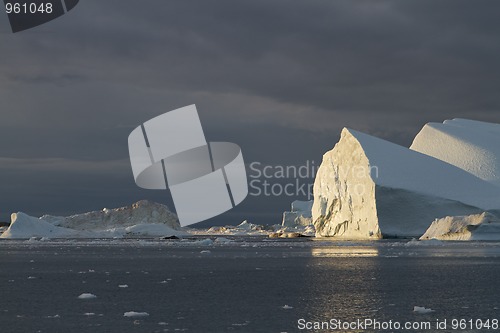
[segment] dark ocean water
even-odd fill
[[[403,241],[388,241],[363,243],[316,241],[268,241],[258,238],[236,238],[234,243],[202,246],[191,242],[144,240],[32,242],[24,241],[0,241],[0,332],[229,332],[380,332],[385,330],[365,326],[342,329],[306,330],[305,326],[338,320],[347,322],[371,320],[382,323],[431,323],[431,329],[415,329],[409,331],[446,332],[488,332],[485,328],[478,330],[478,325],[500,319],[500,243],[422,243]],[[452,330],[452,319],[463,319],[467,326],[464,330]],[[123,317],[128,311],[145,312],[150,316],[137,318]],[[413,306],[422,306],[436,311],[428,314],[416,314]],[[93,299],[77,299],[81,293],[92,293],[98,297]],[[447,329],[436,329],[436,322],[446,320]],[[388,332],[404,330],[387,329]]]

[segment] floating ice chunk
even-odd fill
[[[224,226],[215,226],[208,229],[190,229],[189,233],[193,234],[206,235],[208,234],[219,235],[223,234],[228,235],[264,235],[272,231],[276,230],[276,227],[281,227],[281,225],[277,225],[273,226],[252,224],[245,220],[237,226],[228,225]]]
[[[46,318],[51,319],[60,318],[60,315],[58,314],[52,316],[48,315],[50,316],[46,316]]]
[[[222,237],[217,237],[219,238],[216,238],[214,242],[217,243],[221,244],[225,244],[234,242],[233,240]]]
[[[280,230],[277,232],[269,234],[268,238],[294,238],[309,237],[311,236],[306,236],[301,233],[297,232],[287,232]]]
[[[141,317],[145,317],[149,316],[149,313],[145,312],[141,312],[129,311],[124,313],[124,317],[137,318]]]
[[[237,234],[257,233],[262,231],[264,228],[264,226],[251,223],[246,220],[244,221],[234,228]]]
[[[451,240],[500,240],[500,220],[495,216],[489,213],[483,212],[485,213],[465,216],[449,216],[434,220],[423,236],[419,239],[424,240],[430,239]]]
[[[436,239],[423,240],[418,240],[414,238],[413,239],[403,245],[408,247],[411,246],[435,246],[444,245],[444,242],[441,241]]]
[[[93,299],[97,298],[97,296],[93,294],[89,293],[83,293],[77,297],[79,298],[77,299]]]
[[[306,226],[312,224],[312,209],[313,201],[299,201],[297,200],[292,202],[291,207],[291,212],[284,212],[283,215],[282,226],[287,227],[302,226]]]
[[[127,234],[138,235],[159,236],[163,236],[170,235],[168,236],[182,235],[183,233],[176,230],[172,228],[165,224],[155,223],[142,223],[131,226],[127,227],[126,226],[125,230]]]
[[[418,314],[427,314],[435,312],[435,310],[431,310],[433,309],[418,306],[414,306],[413,312],[417,313]]]
[[[245,220],[239,224],[236,228],[243,230],[247,230],[249,231],[253,229],[254,225],[246,220]]]
[[[213,245],[214,242],[210,239],[207,238],[207,239],[202,240],[198,240],[191,243],[191,244],[195,245],[204,246],[209,246]]]

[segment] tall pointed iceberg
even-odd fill
[[[434,219],[450,215],[467,215],[500,208],[500,188],[458,167],[433,157],[360,132],[344,128],[340,140],[333,149],[325,154],[314,183],[314,202],[312,210],[312,218],[319,236],[337,236],[345,238],[360,239],[405,236],[421,236]]]

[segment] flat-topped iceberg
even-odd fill
[[[415,138],[410,148],[411,149],[436,158],[456,166],[480,178],[497,186],[500,186],[500,124],[496,124],[464,119],[455,119],[451,120],[447,120],[442,123],[429,123],[425,125]]]
[[[342,132],[340,140],[333,149],[325,154],[314,183],[314,202],[312,210],[312,218],[318,235],[358,239],[407,236],[420,237],[435,219],[451,215],[470,215],[500,208],[500,188],[458,167],[430,156],[360,132],[345,128]]]

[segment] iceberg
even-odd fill
[[[420,152],[446,162],[464,170],[480,178],[497,186],[500,186],[500,124],[496,124],[464,119],[447,120],[442,123],[429,123],[425,125],[415,138],[410,148],[415,151]]]
[[[75,237],[79,234],[78,231],[66,228],[56,226],[48,222],[38,218],[30,216],[21,212],[11,214],[11,223],[9,227],[0,237],[1,238],[26,238],[37,237],[60,238],[70,238]]]
[[[465,216],[448,216],[443,218],[437,219],[433,222],[425,233],[420,239],[421,240],[437,239],[442,240],[500,240],[500,221],[495,215],[485,212],[481,214],[477,214]]]
[[[340,140],[333,149],[324,155],[314,183],[314,201],[312,209],[312,218],[318,236],[335,236],[354,239],[367,239],[389,237],[420,237],[435,219],[451,215],[470,215],[500,208],[500,187],[480,178],[461,168],[433,157],[357,131],[344,128]]]
[[[45,215],[40,218],[57,226],[78,230],[104,230],[119,227],[128,227],[139,224],[164,224],[169,227],[176,230],[180,229],[179,221],[176,214],[172,213],[167,206],[147,200],[142,200],[128,206],[112,209],[105,208],[99,211],[95,211],[64,217]]]
[[[45,215],[39,218],[33,217],[21,212],[11,214],[11,225],[1,234],[0,238],[27,239],[34,237],[57,238],[108,238],[130,236],[181,236],[187,234],[179,229],[181,229],[176,215],[165,206],[154,202],[143,200],[129,206],[113,209],[108,209],[64,217]]]
[[[302,201],[294,200],[291,205],[291,212],[285,211],[283,214],[282,226],[284,227],[307,226],[312,224],[312,208],[313,202],[312,200],[308,201]]]

